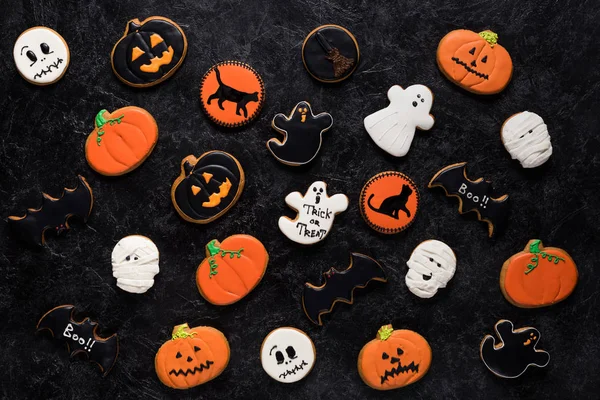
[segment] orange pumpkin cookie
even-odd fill
[[[247,64],[235,61],[227,61],[215,65],[207,71],[202,80],[200,87],[200,100],[202,108],[209,118],[219,125],[227,127],[237,127],[245,125],[254,119],[259,113],[264,103],[265,93],[263,80],[257,72]]]
[[[427,340],[418,333],[408,330],[394,330],[391,325],[385,325],[378,330],[376,338],[367,343],[361,350],[358,357],[358,372],[363,381],[373,389],[382,390],[390,390],[406,386],[420,380],[427,372],[431,364],[432,352]]]
[[[141,108],[133,106],[127,106],[111,113],[106,110],[100,110],[95,119],[95,128],[88,137],[85,146],[86,159],[89,165],[98,173],[109,176],[116,176],[125,174],[133,170],[143,163],[155,147],[158,137],[158,128],[156,122],[150,113]]]
[[[205,326],[190,328],[187,323],[174,327],[172,338],[163,344],[158,351],[155,358],[155,369],[158,377],[163,384],[175,389],[188,389],[205,383],[219,376],[227,366],[230,358],[230,348],[227,340],[223,333],[214,328]]]
[[[264,245],[257,239],[249,235],[238,234],[228,237],[222,243],[215,239],[206,244],[206,257],[197,268],[196,275],[196,281],[199,292],[208,302],[217,305],[227,305],[232,304],[240,300],[255,288],[262,279],[266,270],[269,257]]]
[[[508,84],[512,76],[513,67],[511,58],[506,49],[497,43],[498,35],[488,30],[478,33],[468,30],[454,30],[449,33],[440,41],[437,51],[437,62],[440,69],[447,78],[459,86],[473,93],[487,95],[501,92]]]
[[[557,303],[565,299],[573,292],[578,280],[578,271],[575,263],[567,252],[559,248],[550,247],[544,248],[541,240],[530,240],[524,250],[510,257],[503,265],[500,276],[500,287],[506,299],[515,306],[523,308],[535,308],[547,306]]]

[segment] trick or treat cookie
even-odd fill
[[[378,174],[368,180],[361,191],[359,207],[362,215],[364,219],[371,228],[381,233],[388,234],[392,234],[400,232],[409,227],[413,222],[417,212],[419,204],[419,193],[415,184],[410,178],[400,172],[390,171],[386,171]]]
[[[302,52],[302,57],[304,65],[307,70],[312,77],[324,83],[332,83],[341,81],[346,79],[354,72],[358,65],[360,57],[358,44],[354,36],[346,29],[340,26],[331,24],[321,26],[310,32],[303,43]]]
[[[123,290],[132,293],[144,293],[154,285],[154,276],[159,273],[159,252],[156,246],[149,238],[139,235],[132,235],[125,237],[118,242],[114,248],[111,256],[113,275],[117,280],[117,286]]]
[[[55,198],[45,193],[42,193],[42,204],[38,209],[28,208],[24,216],[9,216],[8,221],[13,230],[24,240],[32,244],[41,245],[45,244],[45,238],[47,231],[53,231],[58,235],[70,229],[69,222],[72,217],[77,217],[85,223],[91,213],[93,205],[93,196],[91,188],[83,176],[78,175],[78,180],[74,189],[65,188],[62,194],[59,198]]]
[[[280,217],[278,224],[280,229],[284,235],[293,241],[301,244],[308,245],[316,243],[324,239],[331,230],[336,215],[346,210],[348,206],[348,198],[343,194],[337,194],[330,197],[328,196],[325,182],[317,181],[312,184],[304,195],[299,192],[294,192],[287,195],[285,201],[288,206],[298,212],[297,216],[293,220],[284,216]]]
[[[187,39],[181,27],[168,18],[154,16],[146,19],[141,22],[137,18],[129,21],[123,36],[114,46],[111,55],[112,68],[117,77],[127,85],[135,87],[147,87],[156,85],[172,76],[181,65],[186,55],[187,49]]]
[[[48,330],[55,339],[66,343],[68,352],[71,357],[81,353],[86,354],[89,361],[98,364],[104,377],[108,374],[115,364],[119,351],[119,345],[118,338],[116,333],[106,338],[100,337],[96,332],[98,324],[92,321],[88,318],[78,321],[73,318],[73,314],[75,307],[72,305],[61,305],[47,312],[39,321],[36,327],[37,331]]]
[[[538,115],[529,111],[525,111],[513,115],[506,120],[502,126],[501,131],[501,139],[506,149],[510,154],[512,158],[518,160],[523,168],[534,168],[543,164],[549,159],[552,154],[552,148],[551,139],[547,127],[542,118]]]
[[[267,147],[276,159],[282,163],[293,166],[297,166],[304,165],[312,161],[317,155],[321,147],[322,141],[322,134],[330,129],[333,124],[333,117],[328,113],[324,112],[315,116],[309,103],[305,101],[301,101],[294,108],[289,116],[280,113],[275,116],[272,122],[272,127],[284,136],[283,141],[273,138],[267,142]]]
[[[390,103],[387,107],[368,116],[364,120],[364,126],[370,136],[379,147],[393,156],[402,157],[406,155],[410,148],[416,129],[429,130],[434,126],[434,118],[430,113],[434,96],[430,89],[422,85],[412,85],[405,89],[395,84],[387,92]]]
[[[157,376],[164,385],[176,389],[188,389],[205,383],[219,376],[227,367],[230,357],[230,348],[227,340],[223,333],[213,327],[203,326],[191,328],[186,323],[174,327],[172,337],[159,348],[155,358],[155,368]]]
[[[557,303],[567,298],[574,290],[578,280],[578,271],[575,263],[568,253],[559,248],[551,247],[545,248],[540,240],[529,240],[524,250],[510,257],[503,265],[500,276],[500,287],[506,299],[515,306],[523,308],[535,308],[547,306]]]
[[[548,352],[536,349],[539,340],[541,335],[537,329],[530,327],[526,327],[515,330],[512,322],[508,320],[501,320],[496,323],[495,327],[496,335],[500,342],[496,343],[496,337],[490,335],[486,335],[480,345],[480,356],[485,365],[491,372],[500,377],[505,378],[516,378],[522,375],[530,366],[543,367],[547,366],[550,360],[550,356]]]
[[[357,288],[365,288],[369,282],[374,281],[387,282],[387,277],[381,265],[375,260],[368,256],[357,253],[351,253],[350,265],[346,269],[341,271],[332,267],[326,272],[323,275],[325,282],[319,286],[309,283],[305,283],[302,298],[302,303],[304,311],[308,318],[315,324],[322,326],[323,324],[321,318],[323,314],[327,314],[331,312],[337,302],[341,302],[349,304],[353,304],[354,300],[354,290]]]
[[[122,175],[133,170],[143,163],[153,150],[158,138],[158,127],[152,115],[142,108],[130,106],[115,110],[112,114],[106,110],[102,110],[95,116],[95,128],[87,138],[85,146],[86,159],[91,168],[102,175],[113,176]]]
[[[206,246],[206,257],[199,265],[196,272],[196,281],[199,292],[208,302],[217,305],[228,305],[239,301],[255,288],[263,278],[269,259],[268,254],[263,244],[257,239],[249,235],[239,234],[230,236],[221,242],[215,239],[210,241]]]
[[[244,171],[236,158],[224,151],[210,151],[198,157],[191,155],[184,158],[181,164],[181,174],[172,185],[171,198],[176,210],[181,217],[187,221],[199,224],[206,224],[218,218],[227,212],[237,201],[243,189],[245,181]]]
[[[437,240],[428,240],[419,244],[413,251],[407,263],[409,269],[406,275],[405,280],[407,286],[412,293],[421,298],[430,298],[434,296],[440,288],[445,288],[448,282],[453,278],[456,268],[456,256],[450,247],[446,244]]]
[[[306,333],[298,329],[291,327],[280,327],[270,332],[263,341],[261,348],[261,359],[262,367],[269,376],[278,381],[284,383],[293,383],[301,380],[309,374],[315,364],[316,352],[313,342]]]
[[[458,210],[460,214],[467,213],[473,211],[477,213],[479,220],[487,223],[489,237],[493,237],[498,232],[503,230],[507,222],[509,210],[508,195],[506,194],[496,198],[492,197],[494,190],[490,182],[480,178],[473,181],[468,178],[466,172],[466,162],[449,165],[437,172],[428,185],[429,188],[438,187],[442,187],[448,197],[455,197],[459,199],[459,205]]]
[[[488,30],[478,33],[468,30],[454,30],[449,33],[440,41],[437,51],[437,63],[443,74],[451,81],[457,85],[473,93],[487,95],[501,92],[508,84],[512,76],[513,66],[511,58],[507,50],[498,43],[498,34]]]
[[[257,117],[264,104],[265,98],[264,84],[260,75],[250,66],[244,63],[235,61],[226,61],[217,64],[210,68],[205,74],[200,85],[200,100],[202,109],[213,122],[224,127],[239,127],[247,124]]]
[[[70,53],[68,45],[62,36],[50,28],[39,26],[27,29],[16,40],[13,50],[13,54],[16,67],[20,75],[29,82],[38,85],[48,85],[56,82],[62,78],[68,68],[70,60]]]
[[[416,332],[409,330],[394,330],[392,325],[385,325],[378,330],[376,338],[367,343],[361,350],[358,357],[358,372],[364,383],[376,390],[388,390],[400,388],[418,381],[428,372],[432,357],[432,351],[426,339]]]

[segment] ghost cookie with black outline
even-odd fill
[[[315,346],[309,336],[304,332],[296,328],[290,327],[280,327],[270,332],[265,338],[261,347],[261,363],[265,371],[269,376],[278,381],[284,383],[293,383],[301,380],[309,374],[315,364],[316,356]]]

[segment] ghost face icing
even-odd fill
[[[13,54],[16,66],[19,73],[29,82],[39,85],[44,85],[51,84],[59,80],[65,72],[68,66],[70,59],[69,49],[62,36],[53,30],[45,27],[34,27],[27,30],[21,34],[14,45]]]
[[[277,381],[285,383],[291,383],[296,382],[304,378],[311,370],[315,362],[316,352],[312,341],[303,331],[289,327],[283,327],[274,330],[268,334],[263,343],[261,350],[261,361],[263,368],[267,374]]]
[[[410,258],[407,262],[409,268],[405,280],[408,287],[411,292],[421,298],[431,298],[436,294],[439,288],[444,288],[454,275],[456,267],[456,258],[451,248],[443,242],[435,240],[428,240],[418,245],[414,250]]]
[[[117,279],[117,286],[126,291],[132,293],[144,293],[154,285],[154,277],[159,271],[159,253],[155,244],[149,239],[143,236],[137,235],[132,235],[124,238],[119,241],[113,250],[112,257],[113,276]]]
[[[513,159],[517,159],[521,164],[523,168],[534,168],[543,164],[548,160],[552,153],[552,148],[551,139],[546,125],[540,116],[531,112],[525,111],[514,115],[506,120],[501,130],[501,137],[505,147]]]

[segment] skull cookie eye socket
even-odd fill
[[[181,358],[182,356],[180,352],[177,352],[176,357],[177,358]]]
[[[52,51],[50,51],[49,45],[45,43],[41,43],[40,46],[41,51],[45,54],[50,54],[54,52]]]
[[[389,355],[385,352],[383,352],[382,355],[382,359],[385,360],[389,358]]]
[[[281,351],[277,351],[275,354],[276,360],[277,360],[277,364],[282,364],[284,361],[284,357]]]
[[[37,60],[37,58],[34,52],[30,50],[29,49],[26,53],[26,55],[34,64]]]
[[[286,352],[287,354],[290,359],[294,359],[298,357],[297,356],[295,350],[292,346],[288,346],[286,349]]]

